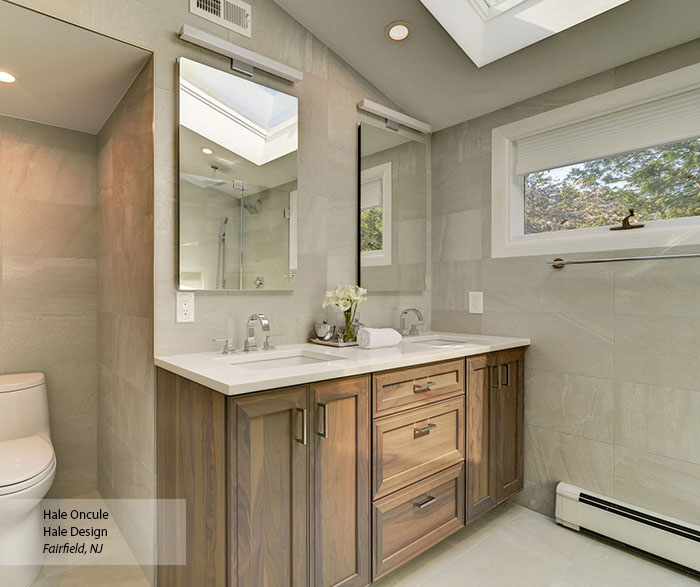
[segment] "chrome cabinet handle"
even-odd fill
[[[422,509],[436,502],[437,498],[429,495],[425,495],[427,496],[422,500],[418,502],[414,502],[414,507],[419,508],[417,509]]]
[[[328,434],[329,424],[328,403],[319,403],[318,405],[319,409],[323,409],[323,426],[322,430],[318,432],[318,435],[324,438],[329,438]]]
[[[414,428],[414,439],[419,438],[425,436],[429,434],[431,430],[437,429],[437,424],[432,423],[420,428]]]
[[[494,388],[499,388],[501,384],[500,381],[500,369],[496,366],[492,366],[491,369],[491,387]]]
[[[510,364],[506,364],[501,366],[506,369],[505,370],[505,382],[501,381],[499,386],[506,386],[504,387],[510,386],[511,382],[511,376],[510,378],[511,370],[511,366]]]
[[[302,416],[302,435],[301,439],[297,437],[296,441],[306,446],[308,443],[307,431],[308,425],[308,412],[306,408],[296,408],[297,412],[301,412]]]
[[[436,386],[436,383],[432,381],[429,381],[424,384],[418,384],[414,383],[414,393],[420,393],[424,392],[429,391],[435,386]]]

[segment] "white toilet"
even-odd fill
[[[0,560],[0,586],[5,587],[25,587],[33,582],[41,568],[36,559],[41,550],[43,539],[43,523],[40,504],[52,485],[55,476],[56,462],[50,435],[48,400],[44,375],[39,373],[0,375]],[[30,558],[34,559],[21,566],[5,566],[8,562]]]

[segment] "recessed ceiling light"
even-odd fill
[[[7,83],[13,83],[16,81],[16,77],[12,74],[8,72],[4,71],[0,71],[0,82]]]
[[[406,39],[410,34],[411,30],[410,25],[406,22],[393,22],[387,26],[386,30],[386,34],[389,39],[395,41],[402,41]]]
[[[207,147],[204,147],[200,150],[206,155],[211,155],[213,154],[213,150]]]

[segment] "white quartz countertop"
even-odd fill
[[[219,352],[198,353],[156,357],[154,365],[227,395],[237,395],[301,384],[417,365],[530,345],[530,339],[477,335],[467,335],[430,332],[415,336],[405,336],[400,346],[375,349],[362,349],[355,347],[334,348],[310,343],[278,346],[275,350],[245,353],[241,351],[226,355]]]

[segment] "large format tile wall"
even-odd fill
[[[57,456],[57,475],[49,497],[69,497],[94,491],[96,487],[96,411],[97,385],[96,346],[97,335],[96,186],[96,137],[92,135],[0,115],[0,157],[1,259],[0,304],[1,310],[0,373],[43,371],[47,379],[52,438]]]
[[[98,258],[98,358],[99,382],[97,424],[98,428],[97,459],[99,493],[105,499],[146,499],[154,496],[154,454],[153,279],[153,70],[151,59],[143,68],[98,135],[97,174],[99,219]],[[115,518],[137,557],[145,563],[154,546],[153,518],[127,502],[115,502]]]
[[[700,520],[700,357],[700,260],[665,260],[638,263],[571,266],[557,272],[544,264],[551,257],[490,258],[490,129],[699,61],[700,41],[695,41],[603,73],[436,133],[433,138],[433,328],[443,330],[529,337],[533,340],[526,359],[526,389],[525,488],[516,501],[552,516],[556,482],[565,481],[697,524]],[[468,314],[467,291],[484,291],[484,316]],[[634,254],[661,252],[636,250]],[[612,256],[629,252],[615,251]]]
[[[122,2],[17,0],[22,5],[154,51],[155,61],[155,352],[160,355],[217,349],[212,339],[230,334],[242,339],[246,320],[252,312],[267,312],[275,334],[283,335],[277,343],[306,341],[315,322],[325,317],[320,307],[326,288],[356,281],[356,126],[359,119],[356,104],[365,97],[396,107],[272,0],[253,0],[252,36],[251,40],[190,14],[186,0],[127,0]],[[176,35],[184,22],[304,71],[304,81],[294,85],[258,72],[253,80],[299,97],[300,118],[299,155],[299,275],[295,292],[197,293],[194,324],[175,324],[176,262],[177,79],[176,58],[183,56],[230,72],[230,60],[179,40]],[[380,325],[397,323],[400,308],[415,305],[424,309],[429,320],[429,294],[402,296],[375,295],[362,308],[362,322]]]

